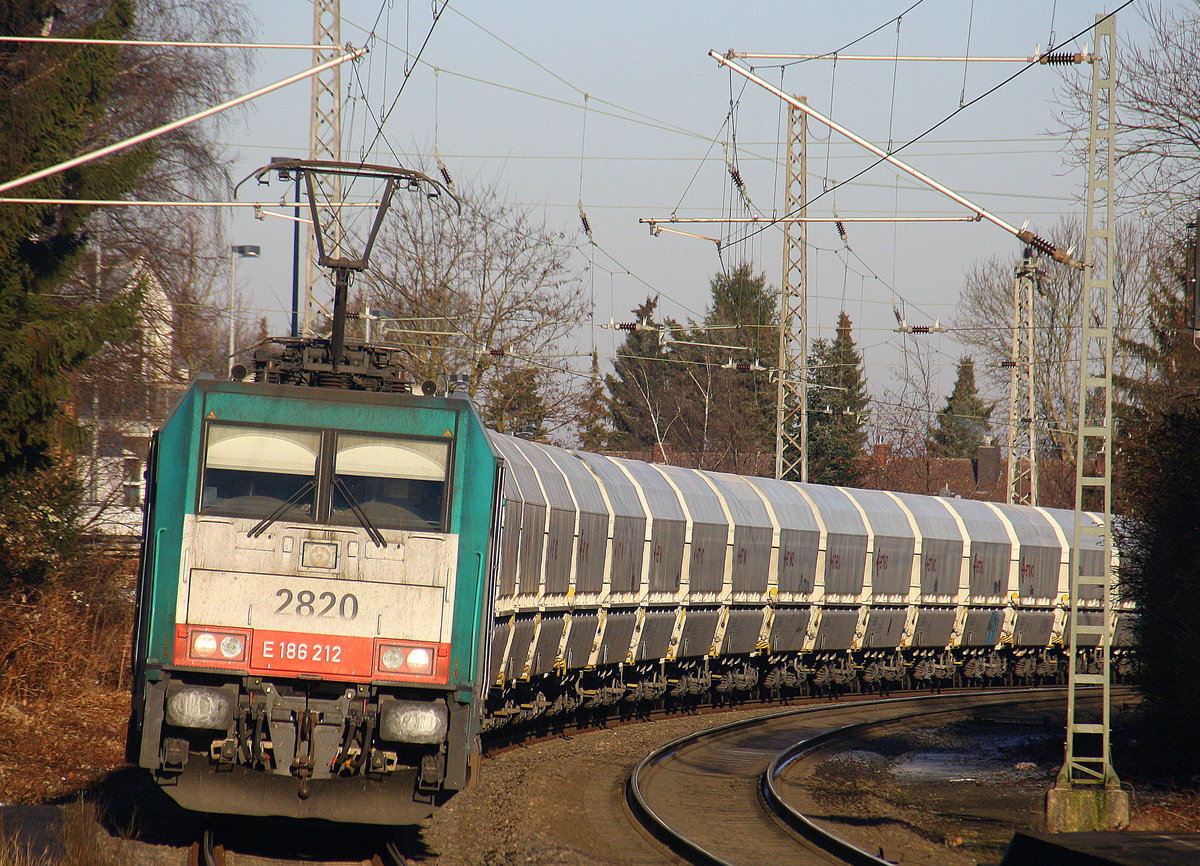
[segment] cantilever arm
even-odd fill
[[[724,54],[711,49],[709,55],[725,66],[784,100],[790,105],[870,151],[879,157],[943,194],[1059,262],[1081,270],[1085,266],[1072,258],[1069,252],[1023,228],[1018,228],[982,208],[884,150],[817,111],[802,101],[791,96],[733,61],[732,52]]]

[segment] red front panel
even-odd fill
[[[320,676],[324,678],[346,678],[371,679],[373,671],[374,639],[368,638],[258,630],[254,632],[251,647],[251,668],[253,672],[266,671],[282,671]]]
[[[387,680],[401,682],[444,684],[449,680],[450,643],[432,644],[427,642],[266,630],[233,629],[192,624],[176,624],[174,664],[192,667],[203,667],[243,671],[252,675],[301,675],[323,679],[354,681]],[[195,636],[201,633],[213,633],[218,636],[239,635],[246,639],[250,655],[229,660],[209,655],[197,656],[192,652]],[[397,672],[388,671],[382,661],[388,647],[405,648],[427,648],[433,652],[432,673]]]

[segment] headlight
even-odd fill
[[[384,740],[419,744],[439,744],[445,739],[448,722],[448,710],[444,703],[398,700],[386,700],[380,706],[379,736]]]
[[[434,664],[435,652],[434,648],[418,646],[412,647],[389,645],[380,647],[378,669],[390,673],[404,673],[428,676],[434,674]]]
[[[212,657],[216,655],[218,644],[216,636],[209,633],[195,633],[192,639],[191,655],[195,657]]]
[[[227,635],[220,641],[220,652],[223,657],[230,660],[241,658],[244,652],[245,641],[243,637],[239,635]]]
[[[240,661],[245,658],[246,640],[245,635],[208,631],[194,631],[190,634],[188,655],[195,659],[219,659],[227,661]]]
[[[384,648],[381,653],[380,660],[381,667],[393,671],[399,671],[404,665],[406,656],[404,649],[399,647],[390,646]]]
[[[166,720],[168,724],[182,727],[206,729],[227,729],[233,718],[233,701],[230,694],[223,689],[194,686],[183,686],[169,695],[166,710]]]

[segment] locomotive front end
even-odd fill
[[[183,806],[196,810],[391,824],[415,821],[468,781],[478,731],[479,643],[488,608],[489,528],[497,464],[471,406],[464,400],[201,381],[194,386],[158,437],[139,601],[137,680],[130,754]]]

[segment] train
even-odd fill
[[[197,378],[152,439],[135,618],[133,695],[127,752],[180,806],[197,811],[392,825],[418,822],[474,778],[484,733],[599,714],[640,712],[655,706],[841,690],[1055,679],[1064,671],[1071,558],[1090,576],[1109,566],[1093,535],[1072,550],[1073,512],[942,497],[824,486],[649,463],[544,444],[488,430],[467,395],[405,380],[397,353],[364,344],[340,345],[341,365],[329,364],[329,341],[280,341],[262,347],[236,381]],[[1129,642],[1129,611],[1118,606],[1111,622],[1118,661]],[[1095,587],[1080,601],[1093,625],[1105,616]],[[1097,651],[1086,649],[1075,664],[1097,664]]]

